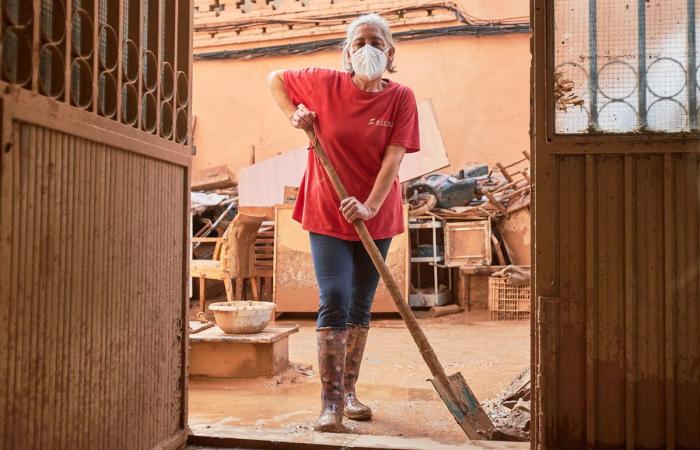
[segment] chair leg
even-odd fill
[[[204,276],[200,276],[199,279],[199,296],[200,308],[200,312],[205,313],[206,299],[205,300],[206,279]]]
[[[235,296],[235,292],[233,291],[233,287],[231,277],[225,275],[223,280],[225,285],[227,301],[230,302],[234,300]]]
[[[261,300],[260,293],[260,278],[256,277],[249,279],[251,284],[251,288],[254,300],[259,301]]]
[[[235,278],[235,288],[236,300],[242,300],[244,295],[245,286],[243,281],[245,280],[240,278]]]
[[[262,297],[268,301],[272,301],[273,297],[273,279],[270,277],[263,277],[262,280],[264,287],[261,292]]]

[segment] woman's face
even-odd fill
[[[350,54],[360,49],[366,45],[370,45],[382,51],[388,50],[386,54],[389,67],[391,67],[391,62],[393,58],[395,50],[384,38],[379,27],[375,25],[367,24],[358,27],[355,32],[346,55],[346,58],[350,59]]]
[[[356,30],[350,46],[350,52],[354,52],[366,45],[370,45],[382,51],[386,50],[389,46],[383,36],[379,27],[375,25],[366,24],[358,27]]]

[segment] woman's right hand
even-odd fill
[[[304,104],[299,104],[297,109],[292,116],[291,121],[292,126],[299,129],[306,130],[312,130],[313,126],[317,119],[317,115],[316,112],[311,111],[306,108]]]

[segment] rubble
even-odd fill
[[[496,431],[492,437],[495,440],[522,441],[529,441],[530,437],[531,405],[531,372],[529,366],[502,392],[494,398],[483,401],[482,406],[496,427]]]
[[[221,237],[238,212],[238,195],[237,186],[224,189],[201,191],[191,191],[192,232],[193,237]],[[209,259],[213,253],[214,245],[208,243],[193,245],[193,259]]]
[[[405,188],[409,205],[409,217],[413,218],[431,216],[444,221],[459,221],[490,220],[492,225],[492,246],[495,250],[493,263],[500,266],[513,265],[530,266],[530,218],[531,186],[530,181],[529,152],[523,151],[523,158],[509,164],[496,163],[490,168],[485,164],[467,166],[454,175],[444,174],[432,174],[413,181]]]
[[[415,180],[407,186],[407,196],[409,204],[409,216],[415,217],[429,213],[445,218],[467,218],[464,216],[476,216],[480,218],[502,218],[514,210],[530,206],[529,153],[523,152],[524,158],[506,166],[497,163],[488,173],[484,174],[483,165],[470,167],[461,170],[454,176],[446,174],[435,174]]]
[[[528,267],[512,266],[512,265],[490,275],[493,277],[503,278],[509,282],[514,286],[518,287],[523,286],[529,286],[531,281],[531,269]]]

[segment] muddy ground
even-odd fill
[[[373,320],[357,389],[359,398],[373,409],[374,415],[370,422],[354,422],[346,419],[345,424],[353,433],[386,436],[426,437],[440,442],[456,444],[466,442],[466,438],[428,381],[430,375],[401,319],[397,317]],[[292,366],[286,373],[273,379],[226,381],[191,380],[189,388],[189,424],[199,429],[206,424],[224,426],[284,430],[289,433],[308,433],[320,407],[320,382],[317,369],[314,321],[307,317],[283,317],[276,323],[300,325],[300,332],[289,337],[289,355]],[[528,321],[514,322],[491,322],[486,311],[474,311],[437,318],[423,319],[419,321],[448,373],[461,372],[478,398],[483,401],[500,393],[530,362],[530,325]]]

